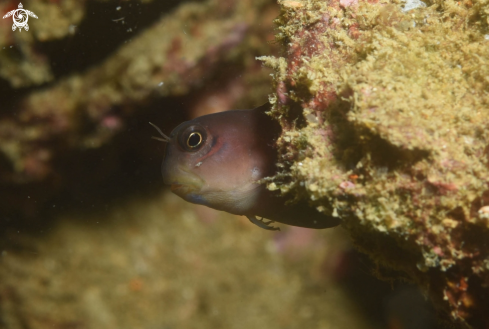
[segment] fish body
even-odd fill
[[[252,222],[266,229],[275,229],[256,216],[290,225],[311,228],[327,228],[339,225],[339,219],[325,215],[308,206],[305,202],[285,205],[286,199],[267,189],[265,185],[257,182],[263,178],[273,176],[276,172],[277,155],[276,141],[281,131],[280,125],[265,113],[270,107],[266,105],[250,110],[235,110],[206,115],[183,123],[175,128],[167,139],[167,145],[162,166],[162,172],[165,184],[171,185],[171,191],[189,202],[206,206],[233,214],[247,216]]]

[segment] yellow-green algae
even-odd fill
[[[489,1],[426,1],[427,6],[403,12],[403,1],[309,0],[311,1],[281,1],[282,12],[276,22],[278,27],[277,39],[284,45],[283,58],[263,57],[265,64],[275,69],[274,82],[278,91],[269,98],[274,105],[272,115],[282,123],[284,131],[279,143],[284,174],[278,175],[268,187],[299,195],[307,194],[320,210],[341,218],[358,246],[385,267],[395,271],[394,276],[414,280],[427,290],[443,314],[448,312],[459,326],[487,327],[489,323],[489,288],[489,223],[485,217],[489,176],[487,157],[489,112],[489,31],[488,27]],[[303,115],[293,116],[301,107]]]

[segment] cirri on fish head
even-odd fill
[[[277,228],[268,225],[272,222],[265,222],[263,218],[295,226],[320,229],[336,226],[341,222],[338,218],[327,216],[310,207],[304,202],[285,206],[286,199],[266,189],[265,185],[256,182],[263,178],[276,174],[277,151],[274,145],[281,131],[280,125],[265,113],[270,107],[269,103],[252,110],[235,110],[207,115],[182,123],[173,130],[169,137],[160,140],[168,142],[162,167],[162,172],[165,184],[170,185],[173,192],[188,202],[199,204],[234,214],[247,216],[252,222],[265,229],[276,230]],[[256,219],[257,215],[263,219]]]

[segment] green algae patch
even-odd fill
[[[283,1],[281,14],[276,21],[278,29],[277,38],[283,45],[283,58],[263,57],[265,64],[275,69],[274,81],[277,92],[269,98],[274,105],[271,114],[281,122],[284,132],[279,142],[283,173],[273,181],[273,188],[308,198],[321,211],[341,218],[358,246],[385,267],[396,271],[394,276],[414,280],[426,290],[439,308],[461,326],[487,326],[489,322],[486,300],[489,296],[489,260],[488,187],[489,173],[487,159],[489,112],[489,56],[488,1],[434,1],[423,4],[418,2],[341,0],[337,1]]]

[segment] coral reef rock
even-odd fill
[[[450,319],[461,327],[487,328],[489,324],[489,202],[488,135],[489,111],[489,45],[488,24],[489,2],[481,0],[447,1],[413,1],[359,0],[303,1],[281,0],[281,14],[276,21],[278,28],[277,39],[284,47],[283,57],[261,57],[265,64],[275,70],[273,78],[276,92],[269,97],[273,104],[272,115],[280,121],[284,130],[280,140],[280,164],[284,169],[268,187],[307,198],[323,212],[340,217],[359,248],[373,257],[384,269],[385,275],[414,281],[427,291],[444,319]]]

